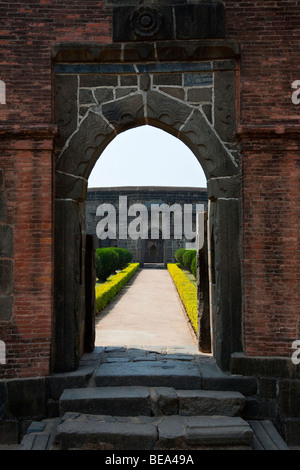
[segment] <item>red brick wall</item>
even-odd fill
[[[244,224],[243,237],[244,259],[244,323],[245,345],[247,354],[252,355],[281,356],[291,356],[291,343],[297,336],[297,321],[299,321],[300,304],[299,285],[299,266],[300,248],[299,244],[300,222],[299,214],[300,200],[300,165],[299,144],[287,137],[283,138],[270,133],[262,141],[252,134],[248,136],[248,142],[243,145],[243,194]]]
[[[14,314],[12,322],[3,322],[0,328],[0,337],[6,344],[6,355],[7,365],[3,367],[6,377],[44,375],[49,372],[49,363],[52,329],[52,296],[53,230],[53,186],[52,137],[41,136],[37,141],[38,128],[22,137],[4,134],[0,143],[0,166],[6,163],[5,172],[5,182],[7,202],[7,222],[14,228]],[[29,138],[33,132],[34,141]]]
[[[244,296],[244,334],[246,352],[251,355],[290,355],[290,344],[297,336],[296,328],[300,310],[299,291],[299,268],[300,264],[299,241],[299,151],[296,138],[280,139],[252,132],[251,136],[242,133],[243,190]],[[49,370],[52,312],[52,243],[52,184],[51,136],[33,139],[34,132],[25,134],[21,140],[16,134],[0,145],[0,168],[4,169],[8,211],[8,223],[14,228],[14,323],[4,322],[0,329],[1,339],[13,342],[9,349],[10,365],[3,369],[6,375],[12,375],[14,366],[13,355],[18,366],[15,373],[22,376],[46,374]],[[47,126],[53,122],[51,44],[59,42],[111,42],[111,10],[98,0],[67,0],[31,0],[0,2],[0,79],[5,81],[7,89],[7,105],[0,105],[0,127],[40,125]],[[239,114],[240,126],[259,125],[270,126],[280,124],[299,125],[300,109],[291,103],[291,83],[300,77],[299,62],[299,45],[300,39],[299,4],[296,0],[274,1],[240,1],[226,0],[227,20],[227,39],[236,40],[241,46]]]
[[[246,1],[238,2],[226,0],[227,20],[227,30],[230,36],[237,39],[241,47],[240,76],[240,106],[239,127],[245,131],[253,126],[250,133],[242,131],[241,138],[243,181],[243,236],[244,334],[245,352],[250,355],[267,356],[291,356],[291,344],[298,334],[297,326],[300,319],[300,246],[299,242],[300,224],[299,210],[300,204],[300,159],[298,143],[300,127],[300,108],[291,103],[291,83],[300,77],[299,57],[300,23],[299,19],[300,7],[296,1]],[[286,134],[277,135],[273,132],[264,132],[269,128],[287,129]],[[299,132],[291,133],[292,128]]]

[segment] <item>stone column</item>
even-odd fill
[[[242,351],[241,299],[241,274],[240,251],[240,200],[233,198],[227,199],[221,198],[214,202],[213,218],[210,229],[211,251],[211,259],[214,264],[211,271],[213,279],[211,279],[211,284],[213,331],[213,343],[214,355],[219,366],[224,370],[229,370],[231,354]],[[214,269],[215,275],[212,271]]]
[[[91,235],[86,235],[85,277],[85,327],[84,348],[84,352],[92,352],[94,348],[95,334],[95,317],[96,313],[95,308],[95,286],[96,278],[95,263],[95,259],[96,241],[95,236]]]
[[[67,200],[56,200],[55,205],[55,272],[54,295],[55,322],[54,335],[52,368],[54,372],[64,372],[74,370],[78,367],[80,357],[83,351],[85,307],[85,276],[84,272],[85,236],[82,236],[81,220],[83,216],[84,204],[69,199]]]
[[[209,303],[209,289],[208,266],[208,254],[207,231],[208,212],[204,212],[201,223],[203,223],[203,242],[199,248],[197,246],[197,287],[198,309],[198,346],[200,351],[206,353],[211,352],[210,318]]]

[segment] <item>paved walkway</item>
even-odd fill
[[[104,310],[101,315],[96,318],[96,346],[116,346],[137,347],[141,349],[158,349],[163,348],[168,352],[180,351],[186,353],[197,354],[196,338],[195,338],[169,272],[165,269],[141,269],[118,295]]]

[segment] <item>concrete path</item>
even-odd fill
[[[195,354],[197,353],[196,339],[179,298],[171,276],[166,269],[141,269],[118,295],[103,311],[96,319],[96,346],[116,346],[137,347],[141,349],[155,349],[163,348],[168,352],[180,352]]]

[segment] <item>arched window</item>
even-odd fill
[[[6,87],[4,81],[0,80],[0,104],[6,104]]]

